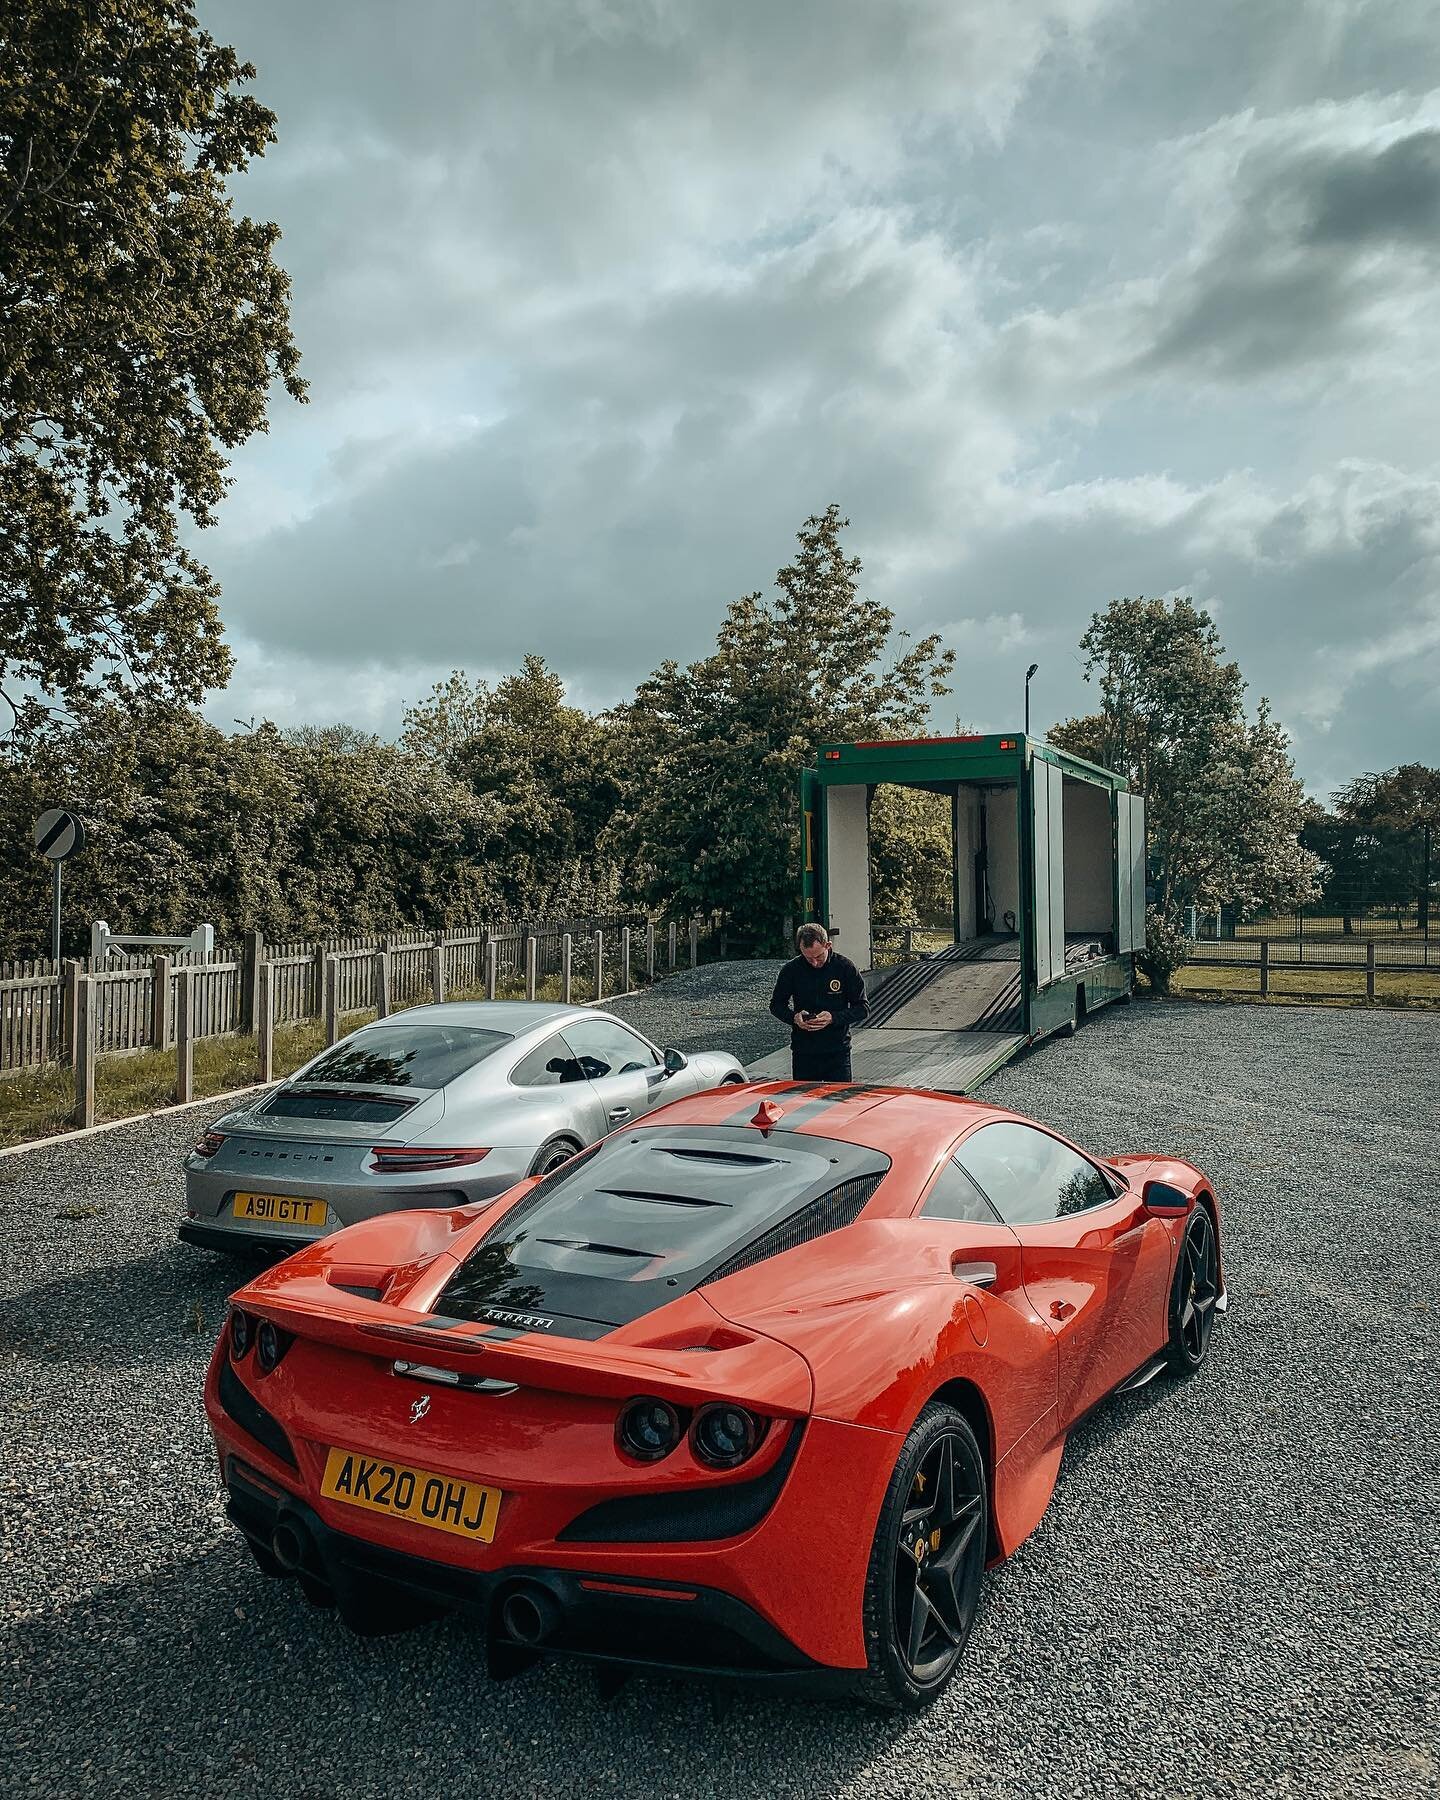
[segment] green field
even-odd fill
[[[1182,968],[1174,978],[1173,991],[1183,997],[1249,1001],[1270,1004],[1330,1004],[1340,1006],[1367,1005],[1365,969],[1324,970],[1271,965],[1269,995],[1260,995],[1258,967],[1194,963]],[[1430,970],[1376,971],[1375,1006],[1440,1010],[1440,966]]]

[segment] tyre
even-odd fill
[[[528,1169],[528,1176],[543,1176],[558,1168],[576,1154],[579,1147],[572,1139],[557,1136],[547,1140],[537,1151]]]
[[[1171,1293],[1169,1341],[1166,1354],[1170,1366],[1176,1373],[1187,1377],[1200,1368],[1207,1354],[1214,1323],[1219,1292],[1218,1248],[1213,1222],[1205,1206],[1197,1205],[1190,1217],[1182,1243]]]
[[[986,1555],[988,1508],[985,1463],[972,1429],[958,1409],[934,1402],[924,1410],[906,1440],[889,1483],[873,1541],[864,1597],[864,1627],[868,1667],[859,1684],[861,1695],[893,1710],[918,1711],[935,1700],[950,1680],[961,1659],[976,1614]]]

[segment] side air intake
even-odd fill
[[[759,1238],[708,1274],[700,1285],[706,1285],[851,1224],[856,1220],[883,1178],[883,1173],[855,1177],[838,1185]]]

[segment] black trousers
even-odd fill
[[[818,1045],[813,1042],[792,1038],[792,1076],[797,1080],[849,1083],[852,1079],[850,1043]]]

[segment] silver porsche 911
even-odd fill
[[[249,1105],[225,1115],[203,1133],[185,1163],[187,1216],[178,1233],[186,1242],[226,1250],[248,1248],[284,1252],[356,1221],[403,1208],[469,1204],[494,1198],[528,1175],[543,1173],[609,1132],[667,1100],[746,1079],[741,1064],[729,1053],[662,1051],[628,1025],[604,1011],[539,1003],[461,1002],[416,1007],[360,1028]]]

